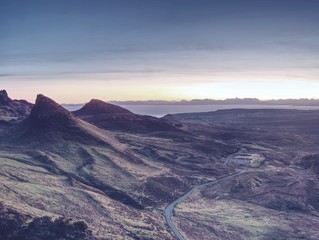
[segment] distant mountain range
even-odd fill
[[[137,105],[142,104],[157,105],[157,104],[161,105],[165,104],[190,105],[205,105],[218,104],[222,105],[235,104],[264,104],[287,105],[295,105],[306,106],[319,105],[319,99],[290,99],[268,100],[260,100],[256,98],[231,98],[223,100],[205,99],[196,99],[190,100],[172,101],[156,100],[140,101],[112,101],[112,103],[122,105]]]
[[[319,106],[319,99],[289,99],[267,100],[260,100],[256,98],[230,98],[225,100],[205,99],[199,99],[187,100],[175,101],[157,100],[135,101],[111,101],[109,102],[118,105],[237,105],[235,104],[242,105],[252,104],[259,105],[284,105],[307,106]],[[80,103],[78,104],[63,104],[61,105],[70,107],[75,106],[84,105],[84,103]]]

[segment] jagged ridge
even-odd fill
[[[8,95],[6,91],[7,90],[1,90],[0,93],[0,116],[15,117],[22,119],[28,116],[30,112],[33,105],[33,104],[30,103],[24,100],[12,100]]]

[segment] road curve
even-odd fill
[[[242,174],[246,172],[246,170],[242,170],[244,171],[234,173],[220,179],[200,184],[197,185],[193,187],[180,197],[171,203],[165,208],[164,215],[167,224],[175,235],[179,240],[185,240],[185,239],[177,229],[173,222],[171,218],[173,211],[177,204],[182,202],[189,196],[194,192],[204,187],[224,181],[236,176]]]

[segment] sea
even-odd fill
[[[178,105],[169,104],[157,105],[152,104],[152,105],[135,104],[133,105],[118,105],[129,110],[134,113],[144,115],[148,115],[158,117],[162,117],[168,114],[184,113],[207,112],[220,110],[227,109],[286,109],[309,110],[319,110],[319,106],[306,106],[284,105],[248,104],[244,105],[240,104],[227,105],[223,104],[215,105],[196,105],[192,104]],[[62,105],[70,111],[74,111],[80,109],[84,104],[73,104],[71,105],[67,104]]]

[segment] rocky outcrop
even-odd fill
[[[0,93],[0,116],[13,117],[19,119],[23,119],[28,116],[30,112],[33,105],[33,104],[30,103],[24,100],[12,100],[8,95],[6,91],[7,90],[1,90]]]
[[[13,239],[26,240],[39,240],[43,239],[52,240],[58,239],[81,240],[92,240],[96,239],[92,234],[88,227],[86,223],[82,221],[72,221],[68,219],[62,218],[52,219],[49,217],[41,217],[33,219],[29,216],[24,215],[15,210],[4,207],[0,202],[0,233],[1,239],[9,240]]]

